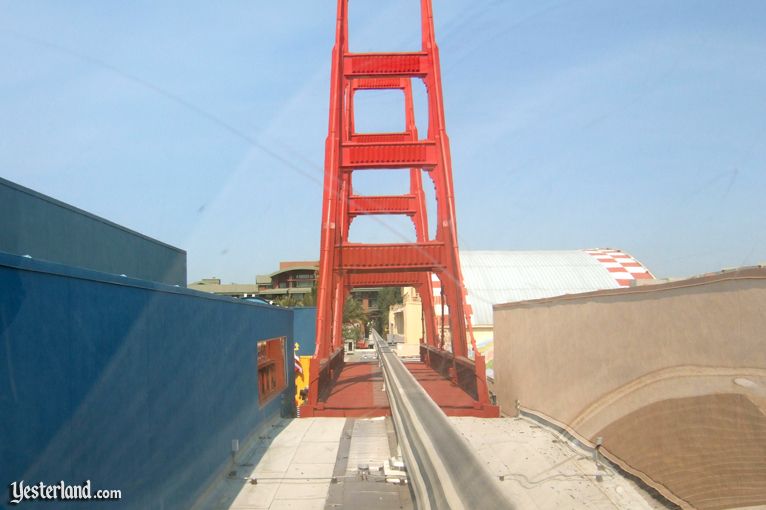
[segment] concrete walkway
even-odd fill
[[[392,454],[390,432],[385,429],[385,419],[304,418],[280,421],[247,452],[241,452],[229,476],[221,480],[197,508],[225,510],[282,509],[368,508],[372,509],[407,508],[411,505],[407,488],[388,484],[375,474],[378,467]],[[479,456],[479,460],[489,471],[498,487],[521,509],[657,509],[665,508],[634,483],[608,468],[598,466],[591,453],[578,447],[548,428],[526,418],[496,418],[452,417],[448,420]],[[371,474],[369,479],[358,477],[359,464],[368,464]]]
[[[223,479],[206,501],[204,508],[242,510],[262,509],[277,510],[295,509],[308,510],[319,510],[324,508],[334,469],[341,436],[346,418],[306,418],[281,421],[283,428],[274,435],[269,444],[256,445],[254,450],[240,456],[234,475]]]
[[[468,417],[450,417],[450,421],[478,454],[500,488],[520,509],[628,509],[632,510],[666,508],[640,487],[611,469],[603,466],[599,468],[591,452],[581,449],[550,429],[526,418],[508,418],[484,419]]]

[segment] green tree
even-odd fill
[[[391,287],[386,287],[379,291],[377,301],[380,314],[377,320],[376,328],[379,333],[384,334],[386,331],[388,324],[388,320],[389,310],[391,306],[402,303],[403,300],[402,295],[401,288]]]
[[[317,300],[317,288],[316,281],[314,281],[311,290],[310,294],[304,294],[302,301],[301,306],[307,307],[316,306]]]
[[[362,307],[361,303],[352,296],[348,296],[344,304],[343,317],[343,323],[354,323],[366,321],[366,314]]]
[[[301,302],[299,298],[294,295],[287,294],[283,296],[277,297],[274,301],[278,306],[287,307],[293,307],[300,306]]]
[[[351,296],[348,296],[345,302],[343,312],[343,335],[345,339],[357,340],[362,337],[364,333],[364,329],[367,319],[367,315],[360,302]]]

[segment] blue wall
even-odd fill
[[[186,252],[82,210],[4,179],[0,178],[0,252],[21,255],[30,254],[33,258],[114,274],[125,274],[130,277],[174,285],[186,286]]]
[[[162,285],[0,254],[0,483],[5,487],[13,480],[80,483],[90,478],[94,488],[122,489],[123,501],[89,505],[78,503],[73,507],[144,508],[187,508],[214,475],[221,473],[228,461],[231,439],[243,440],[280,413],[284,396],[291,401],[294,390],[291,376],[286,391],[261,407],[257,398],[256,341],[279,336],[287,336],[286,373],[292,376],[293,311]],[[46,507],[64,508],[61,502],[47,503]]]
[[[295,340],[299,345],[299,350],[298,354],[301,356],[309,356],[314,354],[316,342],[316,307],[307,307],[305,308],[294,308],[294,334]]]

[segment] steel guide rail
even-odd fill
[[[373,336],[382,367],[394,425],[401,448],[411,486],[415,495],[415,504],[418,509],[465,509],[486,508],[497,509],[514,508],[511,502],[502,494],[465,440],[456,432],[441,409],[436,405],[379,334],[373,329]]]

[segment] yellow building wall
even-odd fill
[[[424,335],[423,331],[422,304],[420,297],[414,288],[409,287],[403,289],[403,304],[391,307],[389,314],[389,324],[394,326],[391,333],[402,335],[406,338],[404,343],[397,344],[396,351],[401,356],[414,356],[419,354],[419,344]],[[484,355],[488,377],[494,377],[494,335],[492,325],[480,325],[472,327],[478,351]],[[401,314],[403,324],[400,330],[395,319],[395,314]],[[448,335],[450,329],[446,326],[445,331]]]
[[[396,347],[397,353],[401,356],[415,356],[419,354],[419,348],[420,342],[423,336],[422,317],[422,307],[420,298],[415,289],[411,287],[402,288],[403,303],[390,308],[389,315],[389,324],[394,326],[391,333],[404,336],[404,343],[399,343]],[[399,321],[395,320],[398,314],[403,320]]]

